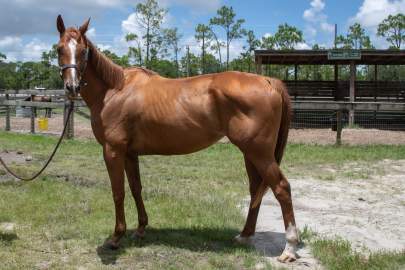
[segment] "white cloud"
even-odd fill
[[[304,11],[303,15],[304,19],[309,20],[307,21],[312,21],[316,22],[318,20],[318,16],[321,15],[322,10],[325,8],[325,3],[322,1],[324,0],[314,0],[310,2],[311,8],[308,9]]]
[[[0,39],[0,50],[5,50],[14,48],[18,45],[21,44],[21,38],[13,36],[7,36],[2,39]]]
[[[9,60],[37,60],[40,56],[40,51],[48,48],[50,45],[43,41],[31,37],[40,35],[46,40],[56,42],[57,33],[56,26],[56,18],[57,14],[62,14],[66,26],[79,25],[90,16],[100,24],[102,24],[102,14],[106,11],[113,9],[124,10],[135,5],[144,0],[71,0],[67,2],[60,0],[0,0],[0,52],[5,53]],[[122,22],[121,29],[121,33],[114,36],[110,36],[99,34],[97,36],[95,28],[89,29],[87,36],[96,42],[100,48],[109,49],[117,53],[122,54],[127,52],[128,45],[125,39],[125,34],[129,32],[135,32],[141,36],[142,31],[135,24],[135,15],[131,14]],[[161,5],[167,8],[174,6],[186,6],[191,13],[204,13],[213,11],[221,5],[222,0],[158,0]],[[169,14],[166,18],[164,27],[168,27],[174,19]]]
[[[305,34],[305,36],[314,37],[316,36],[318,31],[317,31],[315,27],[308,25],[307,25],[304,30]]]
[[[206,13],[211,11],[215,11],[216,9],[220,7],[222,1],[220,0],[203,0],[205,1],[197,0],[161,0],[158,2],[165,6],[178,5],[183,6],[187,6],[191,8],[193,13]]]
[[[362,4],[357,13],[353,18],[349,19],[349,23],[351,24],[355,22],[359,22],[362,26],[367,28],[376,32],[378,24],[383,20],[390,15],[394,15],[398,13],[405,13],[405,0],[364,0],[363,4]]]
[[[306,33],[310,36],[314,37],[317,33],[317,29],[319,29],[324,32],[329,33],[333,32],[334,30],[334,25],[328,23],[328,18],[324,11],[326,5],[324,0],[313,0],[309,3],[311,7],[305,10],[303,14],[303,17],[306,22],[307,20]]]
[[[367,30],[372,34],[371,39],[374,46],[378,48],[387,48],[390,44],[383,38],[376,36],[378,25],[386,18],[390,15],[395,15],[399,13],[405,13],[405,0],[364,0],[358,11],[355,16],[354,16],[348,20],[348,25],[351,25],[357,22],[359,23]]]
[[[7,36],[0,40],[0,51],[7,55],[7,61],[40,61],[42,54],[42,52],[51,50],[51,44],[46,43],[36,38],[32,39],[29,43],[23,44],[23,40],[19,37],[13,36]]]
[[[21,52],[21,60],[26,61],[37,61],[41,60],[42,52],[50,50],[52,46],[51,45],[43,42],[35,38],[33,40],[26,44]]]
[[[303,42],[300,42],[302,43],[298,43],[295,47],[295,49],[302,50],[304,50],[311,49],[311,45],[310,47],[307,43]]]
[[[93,27],[89,29],[88,30],[86,33],[86,37],[90,38],[91,39],[95,39],[96,37],[96,29]]]

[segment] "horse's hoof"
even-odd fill
[[[234,238],[234,241],[240,244],[251,244],[251,237],[247,237],[241,236],[240,234],[238,235]]]
[[[103,248],[107,250],[117,250],[119,248],[119,244],[118,243],[111,240],[106,241],[103,245]]]
[[[284,263],[288,263],[293,262],[297,260],[297,254],[289,252],[290,251],[285,251],[276,259],[280,262]]]
[[[136,240],[137,239],[143,239],[145,236],[145,231],[143,230],[144,231],[134,230],[136,231],[132,234],[132,238]]]

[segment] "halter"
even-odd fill
[[[79,85],[86,85],[86,83],[81,80],[83,80],[83,76],[82,75],[86,69],[89,57],[89,48],[88,46],[85,50],[84,61],[81,70],[77,64],[66,64],[59,66],[60,74],[60,75],[63,80],[63,71],[70,68],[74,68],[75,69],[79,72],[80,76],[80,80]]]

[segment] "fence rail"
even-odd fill
[[[341,133],[347,111],[352,110],[364,113],[364,119],[368,119],[370,114],[376,119],[385,119],[376,113],[390,113],[397,116],[405,115],[405,102],[354,102],[323,100],[292,100],[293,109],[296,113],[295,121],[301,121],[305,123],[305,117],[302,117],[304,113],[319,118],[322,123],[322,127],[328,126],[337,131],[336,143],[340,144],[341,138]],[[36,109],[63,109],[64,113],[64,121],[65,121],[68,104],[64,97],[66,91],[62,90],[0,90],[0,115],[5,115],[6,119],[6,130],[11,130],[10,122],[11,114],[11,107],[21,106],[31,108],[31,132],[35,134],[35,115]],[[54,96],[56,101],[48,102],[25,101],[24,97],[35,95],[50,96]],[[89,119],[89,115],[78,109],[86,106],[83,101],[79,100],[75,102],[75,112]],[[74,121],[72,117],[68,126],[68,137],[73,139],[74,133]],[[324,85],[329,85],[327,81]],[[307,127],[305,126],[297,126],[300,127]]]

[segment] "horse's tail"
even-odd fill
[[[274,79],[270,79],[271,85],[281,94],[282,98],[282,113],[280,125],[278,133],[277,142],[275,150],[275,159],[280,166],[284,152],[287,142],[290,124],[292,116],[292,110],[290,98],[287,88],[283,82],[279,80]]]
[[[278,131],[277,141],[274,154],[275,156],[276,162],[280,165],[283,156],[287,141],[291,119],[292,114],[291,103],[287,88],[283,82],[277,79],[270,78],[266,78],[269,83],[273,89],[280,93],[282,100],[282,112],[279,130]],[[258,188],[252,202],[251,208],[257,207],[261,201],[261,200],[269,188],[269,184],[264,178]]]

